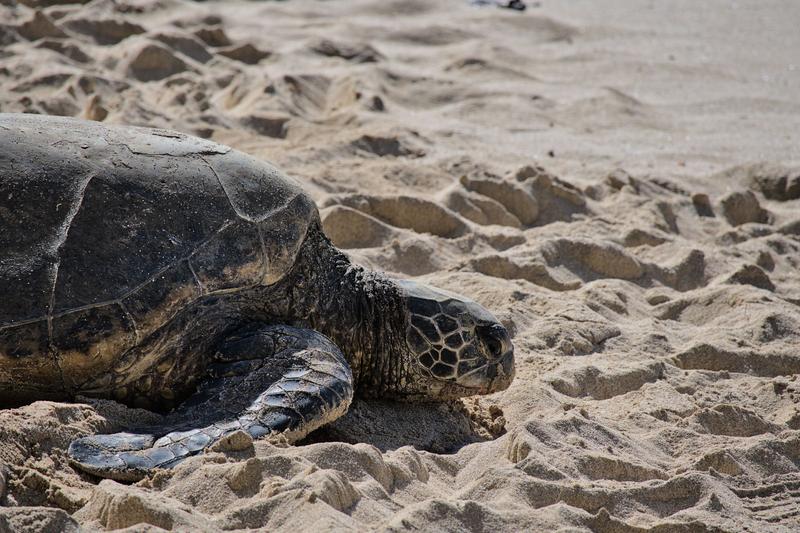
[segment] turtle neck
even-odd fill
[[[275,318],[283,318],[292,325],[309,327],[331,338],[347,358],[353,372],[356,394],[362,397],[385,397],[401,391],[406,383],[410,370],[405,338],[406,313],[400,289],[393,281],[384,275],[353,264],[348,257],[334,246],[316,223],[311,226],[296,259],[294,268],[283,280],[268,288],[272,296],[266,296],[267,312]]]

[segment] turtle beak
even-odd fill
[[[515,362],[513,350],[512,346],[500,359],[494,366],[496,375],[492,380],[489,386],[490,392],[495,392],[507,389],[513,380],[515,375]]]
[[[483,328],[480,335],[488,341],[492,357],[485,367],[484,377],[489,381],[487,389],[489,393],[507,389],[514,377],[515,371],[514,349],[508,331],[499,322]]]

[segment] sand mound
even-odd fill
[[[91,18],[80,16],[69,16],[61,23],[63,27],[69,30],[86,36],[92,39],[99,45],[114,45],[133,35],[137,35],[145,32],[145,29],[141,26],[121,18]]]
[[[150,42],[138,42],[127,51],[122,67],[127,75],[140,81],[157,81],[177,73],[184,72],[187,68],[187,64],[173,53],[166,47]]]
[[[514,335],[518,376],[510,389],[494,396],[443,404],[403,405],[357,399],[346,416],[291,447],[234,436],[203,454],[131,485],[99,480],[73,470],[64,451],[74,437],[135,427],[159,420],[158,415],[108,402],[65,404],[46,402],[0,411],[0,531],[150,530],[535,531],[793,531],[800,528],[800,275],[800,167],[796,131],[800,117],[797,2],[746,2],[735,10],[722,0],[634,9],[630,2],[530,2],[527,12],[471,7],[467,1],[195,2],[180,0],[0,1],[0,110],[78,116],[95,120],[179,129],[224,143],[274,162],[296,178],[318,201],[325,230],[334,242],[363,264],[467,294],[490,308]]]
[[[310,49],[316,53],[330,57],[339,57],[346,60],[361,63],[377,62],[385,57],[367,43],[357,43],[335,42],[327,39],[323,39],[311,44]]]

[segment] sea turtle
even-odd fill
[[[507,330],[483,307],[464,297],[409,281],[396,280],[352,264],[324,235],[316,205],[297,183],[269,164],[222,145],[176,132],[35,115],[0,114],[0,405],[13,405],[35,400],[69,400],[81,396],[115,399],[128,405],[167,412],[165,425],[140,432],[89,436],[73,441],[68,452],[75,465],[98,476],[127,480],[140,478],[156,467],[169,467],[239,429],[255,438],[279,434],[293,442],[345,413],[353,396],[407,400],[442,400],[506,389],[515,375],[513,349]]]

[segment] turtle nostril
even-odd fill
[[[514,375],[515,371],[514,357],[513,352],[508,352],[505,356],[501,362],[503,372],[507,377],[511,377]]]

